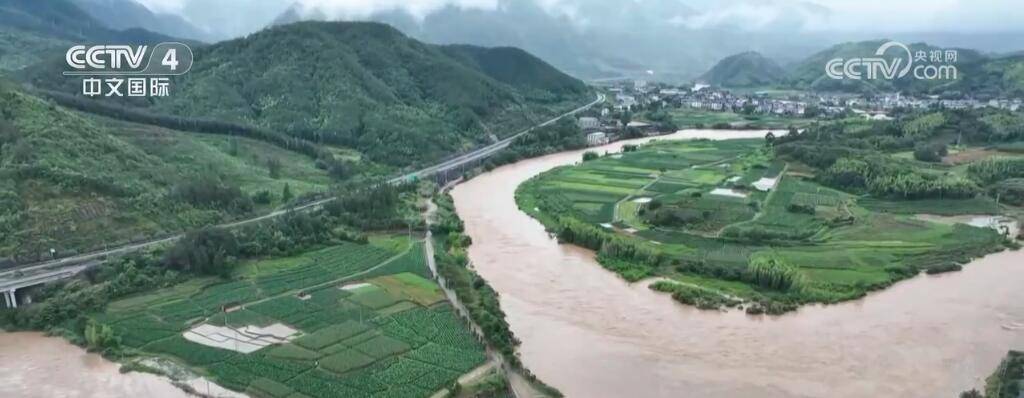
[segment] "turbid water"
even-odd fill
[[[92,354],[57,337],[47,337],[40,333],[0,333],[0,397],[45,398],[91,398],[95,397],[128,398],[142,397],[149,398],[184,398],[190,396],[172,384],[168,379],[145,373],[120,373],[118,364],[108,361],[96,354]]]
[[[499,291],[512,328],[522,341],[522,360],[539,376],[571,397],[951,397],[960,391],[979,385],[1009,348],[1024,349],[1024,253],[1000,253],[972,263],[961,272],[931,277],[918,277],[861,300],[827,307],[809,307],[783,317],[750,317],[738,312],[723,313],[702,311],[677,304],[666,295],[652,292],[642,284],[629,285],[597,265],[592,252],[556,243],[535,220],[517,210],[512,193],[521,182],[552,167],[580,161],[580,151],[542,157],[499,168],[456,187],[453,193],[458,209],[474,242],[469,254],[479,272]],[[0,333],[0,397],[55,398],[102,397],[187,397],[166,378],[137,373],[121,374],[117,365],[57,338],[35,333]],[[670,138],[725,138],[762,137],[765,132],[687,131]],[[622,143],[598,149],[616,150]],[[201,390],[208,387],[201,381],[196,387]]]
[[[168,378],[146,373],[121,373],[119,364],[107,360],[97,354],[90,353],[58,337],[50,337],[38,332],[0,333],[0,397],[38,398],[90,398],[94,397],[113,398],[175,398],[194,397],[177,386]],[[215,398],[245,398],[245,395],[224,388],[168,360],[155,358],[144,358],[141,363],[153,369],[160,369],[167,374],[173,374],[178,383],[204,397]]]
[[[455,205],[474,243],[468,253],[478,272],[498,290],[512,329],[522,341],[521,353],[524,363],[541,378],[571,397],[951,397],[963,390],[980,386],[984,377],[994,369],[1009,348],[1024,349],[1024,252],[1003,252],[976,261],[958,273],[914,278],[860,300],[829,306],[811,306],[781,317],[752,317],[736,311],[727,313],[702,311],[676,303],[667,295],[651,291],[643,284],[631,285],[597,265],[592,252],[557,243],[539,223],[517,209],[513,195],[518,184],[550,168],[580,161],[582,150],[527,160],[493,170],[454,188]],[[762,137],[764,132],[684,131],[669,138],[733,138]],[[618,150],[623,142],[596,149],[600,152]]]

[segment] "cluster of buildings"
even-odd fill
[[[606,144],[617,138],[622,131],[626,129],[632,130],[645,135],[657,135],[656,126],[652,124],[638,121],[632,121],[624,125],[618,120],[607,117],[609,115],[603,112],[603,117],[584,116],[577,119],[577,124],[586,135],[586,139],[589,146],[597,146]]]
[[[715,112],[730,111],[740,113],[784,115],[797,117],[804,116],[809,108],[814,107],[816,111],[826,115],[840,114],[848,111],[862,114],[875,115],[899,108],[926,109],[934,108],[961,109],[995,108],[1013,111],[1024,111],[1024,101],[1020,98],[982,99],[944,99],[937,96],[916,97],[893,93],[868,96],[853,94],[798,92],[790,93],[783,96],[770,96],[765,93],[738,94],[728,90],[699,83],[688,86],[674,86],[637,81],[630,83],[619,83],[609,88],[614,95],[614,110],[626,111],[656,103],[667,106]]]
[[[854,96],[824,95],[818,98],[819,103],[828,106],[842,107],[867,111],[884,111],[899,108],[926,109],[939,107],[949,109],[969,109],[992,108],[1013,111],[1024,110],[1024,100],[1019,98],[1013,99],[991,99],[987,100],[969,99],[943,99],[938,96],[916,97],[903,95],[899,93],[890,93],[867,97]]]
[[[888,120],[890,112],[898,108],[927,109],[933,108],[962,109],[995,108],[1013,111],[1024,111],[1024,102],[1021,98],[980,100],[976,99],[944,99],[937,96],[920,97],[908,96],[897,93],[867,96],[860,94],[799,92],[790,92],[783,95],[770,95],[762,92],[740,93],[700,83],[684,86],[675,86],[638,80],[617,82],[606,88],[610,92],[611,106],[603,109],[598,117],[591,116],[579,118],[578,123],[587,136],[587,143],[593,146],[605,144],[616,139],[619,133],[626,129],[638,131],[646,135],[656,135],[655,126],[645,123],[634,121],[625,125],[614,115],[646,109],[652,106],[700,110],[710,112],[728,112],[796,117],[810,117],[812,108],[815,115],[826,116],[848,114],[860,115],[873,120]]]
[[[716,88],[706,84],[698,84],[688,87],[660,86],[653,86],[645,82],[634,82],[633,85],[620,84],[609,89],[614,95],[614,110],[619,111],[629,111],[638,106],[646,106],[653,103],[660,103],[666,106],[711,111],[726,111],[799,116],[804,114],[808,103],[800,101],[770,98],[758,95],[739,95],[726,90]]]

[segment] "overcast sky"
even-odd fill
[[[375,12],[402,9],[417,17],[422,17],[447,5],[481,9],[495,9],[503,1],[534,1],[549,12],[570,17],[580,24],[588,24],[588,9],[610,7],[629,9],[633,7],[656,7],[667,22],[690,28],[726,27],[751,30],[783,28],[810,31],[842,31],[930,32],[983,33],[1024,31],[1024,0],[701,0],[297,0],[302,5],[319,8],[329,15],[344,19],[353,19],[367,16]],[[287,8],[294,0],[250,0],[241,2],[249,12],[241,10],[223,18],[245,18]],[[195,9],[197,5],[224,2],[239,3],[233,0],[137,0],[159,12],[179,13],[188,8]],[[678,5],[679,12],[662,12]],[[250,21],[261,24],[267,21]]]

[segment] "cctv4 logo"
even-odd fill
[[[66,54],[67,64],[72,68],[78,70],[90,69],[95,70],[121,70],[126,64],[128,70],[139,70],[149,47],[144,45],[135,47],[124,45],[103,45],[91,46],[77,45],[70,48]],[[177,70],[179,63],[177,57],[177,52],[176,48],[169,48],[160,63],[171,71]]]

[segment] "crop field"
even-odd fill
[[[347,243],[291,258],[267,260],[244,266],[231,281],[211,280],[174,287],[112,303],[106,312],[94,315],[94,320],[111,326],[125,345],[145,354],[172,358],[228,388],[257,397],[426,397],[450,385],[454,380],[485,362],[483,347],[445,299],[439,287],[428,278],[422,243],[363,245]],[[183,332],[201,324],[238,330],[284,324],[299,333],[284,344],[271,344],[248,354],[191,342],[183,337]],[[356,284],[358,289],[341,289]]]
[[[694,141],[684,145],[668,142],[663,143],[657,142],[647,145],[643,154],[627,153],[618,156],[608,156],[588,162],[579,167],[565,167],[556,169],[543,175],[543,184],[528,183],[531,188],[539,190],[537,198],[543,198],[545,207],[559,209],[558,212],[570,212],[579,219],[594,223],[610,223],[616,220],[616,205],[629,197],[675,193],[691,188],[713,185],[723,180],[736,166],[725,161],[739,157],[762,145],[760,140],[733,140],[720,142]]]
[[[654,142],[627,154],[609,156],[546,172],[518,187],[517,200],[531,205],[521,207],[553,229],[565,218],[603,225],[602,233],[630,237],[658,255],[638,258],[616,258],[601,260],[615,262],[614,270],[629,270],[622,261],[643,263],[649,273],[715,289],[727,297],[741,297],[753,303],[780,302],[790,309],[807,302],[833,302],[857,298],[871,290],[882,288],[919,271],[956,269],[956,264],[1003,247],[1003,238],[994,230],[926,221],[915,218],[915,214],[997,214],[1000,208],[990,199],[897,201],[871,199],[829,188],[796,174],[788,174],[786,162],[773,160],[759,139],[722,141]],[[748,281],[752,261],[769,256],[790,266],[800,287],[789,290],[767,288]],[[756,183],[777,180],[767,191]],[[678,293],[687,302],[695,300],[692,294]]]

